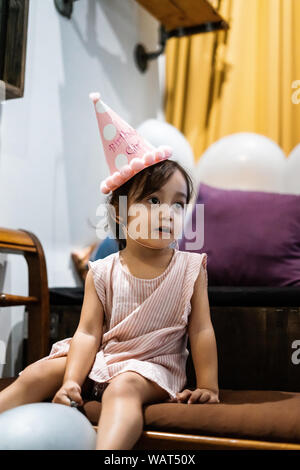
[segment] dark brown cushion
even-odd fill
[[[168,403],[148,404],[144,406],[144,430],[152,430],[174,432],[221,437],[228,437],[281,442],[300,443],[300,393],[273,391],[260,391],[246,390],[242,391],[232,390],[220,390],[220,404],[202,404]],[[101,410],[101,403],[94,401],[87,401],[84,405],[82,410],[94,425],[97,425]]]
[[[190,434],[260,440],[280,442],[300,443],[300,393],[296,393],[281,391],[233,390],[220,390],[220,404],[212,404],[161,403],[144,405],[144,430],[151,430],[175,432],[180,432]],[[94,425],[98,424],[102,404],[96,401],[85,401],[82,411]],[[1,378],[0,383],[0,391],[12,383],[16,378]]]

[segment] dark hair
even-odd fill
[[[120,236],[122,229],[118,222],[112,216],[112,209],[116,217],[120,216],[119,200],[120,196],[126,196],[129,200],[132,196],[135,202],[139,202],[147,196],[160,189],[168,180],[177,169],[181,172],[185,179],[187,184],[187,205],[190,201],[194,190],[192,179],[187,172],[178,162],[167,159],[143,169],[114,191],[108,197],[106,202],[107,206],[107,214],[108,224],[106,224],[106,229],[109,226],[113,234],[117,241],[120,250],[126,247],[126,238]]]

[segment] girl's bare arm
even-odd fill
[[[219,390],[218,385],[218,369],[217,350],[215,336],[213,326],[211,322],[210,311],[207,288],[207,275],[205,269],[201,269],[198,277],[195,283],[193,295],[191,299],[191,305],[192,309],[189,317],[188,332],[191,348],[192,357],[196,375],[197,388],[210,390],[218,394]]]
[[[92,366],[97,352],[101,344],[103,328],[104,312],[102,304],[97,294],[94,283],[92,272],[93,271],[89,270],[86,277],[85,284],[84,297],[79,324],[73,337],[70,346],[68,354],[65,373],[63,383],[70,381],[75,382],[81,386],[83,383]]]

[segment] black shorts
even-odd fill
[[[100,401],[101,403],[102,396],[109,383],[106,382],[102,383],[91,380],[88,376],[82,387],[82,397],[84,401]]]

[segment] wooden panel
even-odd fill
[[[81,311],[81,305],[69,305],[63,306],[56,305],[54,306],[50,306],[50,311],[51,327],[50,338],[51,346],[56,342],[65,338],[72,337],[77,329],[79,323]]]
[[[286,307],[279,308],[271,307],[211,307],[211,317],[215,332],[218,351],[219,373],[219,388],[242,389],[278,390],[300,392],[300,365],[292,362],[292,354],[296,350],[292,348],[293,341],[300,338],[300,308]]]
[[[16,379],[15,377],[12,377],[8,378],[0,378],[0,392],[13,383]]]
[[[141,5],[161,23],[162,23],[167,31],[182,27],[191,27],[208,22],[218,22],[223,21],[223,19],[206,0],[135,0]]]

